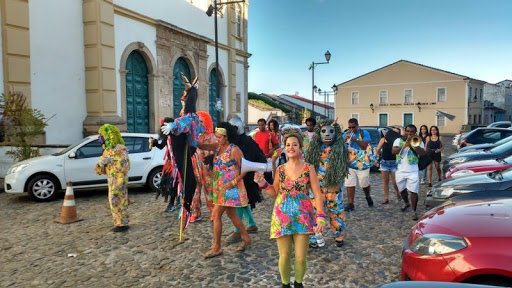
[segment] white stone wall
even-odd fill
[[[115,15],[114,18],[115,40],[115,50],[116,72],[116,81],[117,107],[118,115],[122,117],[122,110],[121,81],[121,76],[119,71],[125,69],[125,67],[121,67],[121,56],[129,44],[136,42],[142,42],[148,49],[151,53],[152,58],[156,61],[156,28],[152,26],[123,16]],[[151,63],[146,63],[149,72]]]
[[[82,10],[82,1],[56,0],[46,0],[44,1],[29,1],[31,77],[31,91],[32,107],[40,110],[48,118],[53,117],[47,122],[46,133],[46,144],[70,144],[83,138],[83,121],[86,117],[84,48]]]
[[[184,29],[209,38],[214,40],[214,23],[213,17],[208,17],[205,13],[208,7],[210,1],[206,0],[197,0],[193,1],[181,0],[157,0],[145,1],[123,0],[114,0],[114,4],[118,5],[149,17],[162,20]],[[227,43],[226,30],[226,17],[218,17],[219,43]]]

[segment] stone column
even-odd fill
[[[0,92],[14,91],[23,93],[30,107],[31,99],[30,54],[29,17],[29,5],[28,0],[0,0],[1,20],[2,50],[3,64],[4,90]]]
[[[86,96],[87,116],[83,123],[84,129],[84,134],[88,135],[97,133],[98,128],[105,123],[109,123],[115,125],[122,131],[126,131],[126,121],[120,116],[121,114],[117,109],[115,53],[114,24],[114,9],[112,0],[83,0],[84,45],[85,46],[84,55],[85,59]]]

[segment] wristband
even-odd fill
[[[320,225],[325,226],[327,222],[326,221],[325,215],[323,214],[318,214],[317,213],[316,218],[317,225]]]

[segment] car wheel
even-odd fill
[[[30,180],[27,186],[30,197],[34,200],[39,202],[50,201],[56,198],[58,192],[60,187],[56,178],[50,175],[37,175]]]
[[[158,191],[162,175],[162,168],[161,166],[153,169],[148,175],[147,180],[147,184],[149,187],[151,191],[156,192]]]

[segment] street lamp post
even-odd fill
[[[312,70],[312,116],[315,117],[314,112],[314,105],[315,107],[314,99],[315,88],[314,74],[315,66],[322,64],[329,64],[330,59],[331,57],[331,53],[327,50],[325,54],[324,54],[326,61],[327,62],[312,62],[309,67],[309,70]]]
[[[214,13],[214,23],[215,59],[216,93],[217,93],[216,106],[218,110],[217,115],[217,119],[219,123],[221,120],[221,115],[220,104],[222,104],[222,100],[220,96],[220,74],[219,67],[218,44],[218,19],[217,21],[218,7],[220,5],[224,5],[236,3],[242,3],[246,0],[234,1],[218,2],[217,0],[213,0],[213,5],[210,4],[206,12],[206,13],[210,18]]]
[[[323,93],[324,99],[324,114],[328,120],[333,118],[333,112],[332,110],[334,109],[329,103],[330,96],[333,95],[335,98],[336,92],[335,88],[334,90],[335,84],[334,86],[330,88],[333,88],[333,91],[322,90],[321,88],[316,88],[315,90],[321,97]]]

